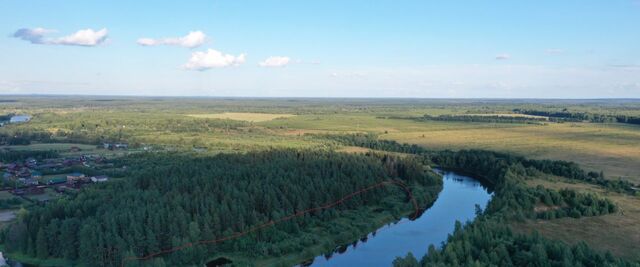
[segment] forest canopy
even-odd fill
[[[117,266],[125,257],[142,256],[193,241],[216,239],[244,231],[254,225],[275,220],[300,211],[324,205],[351,193],[383,181],[398,180],[409,185],[433,186],[434,191],[421,191],[416,188],[417,199],[423,206],[434,200],[442,185],[439,177],[427,173],[421,163],[413,159],[370,154],[359,155],[317,151],[273,150],[262,152],[208,156],[157,154],[140,154],[121,159],[119,164],[126,164],[131,171],[125,180],[85,189],[75,197],[33,209],[5,232],[3,237],[8,251],[17,251],[39,258],[63,258],[88,266]],[[324,222],[340,216],[341,211],[357,209],[362,206],[379,205],[397,209],[387,198],[391,196],[401,200],[403,210],[410,206],[403,191],[393,187],[381,187],[356,196],[335,208],[314,212],[245,237],[216,245],[192,247],[170,255],[163,259],[172,265],[202,264],[206,256],[225,251],[251,251],[255,257],[279,256],[289,252],[301,250],[305,246],[318,241],[312,236],[300,233],[301,229],[319,226]]]

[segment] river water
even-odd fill
[[[483,209],[493,195],[478,180],[451,172],[441,172],[444,182],[443,189],[432,207],[427,210],[418,218],[412,221],[405,218],[396,223],[384,226],[369,234],[366,238],[348,246],[343,246],[330,255],[317,256],[310,265],[314,267],[327,266],[390,266],[393,260],[398,256],[405,256],[410,251],[418,260],[426,253],[429,245],[433,244],[439,247],[446,239],[448,235],[453,232],[456,221],[464,222],[475,219],[476,203]]]

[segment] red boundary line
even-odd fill
[[[392,185],[397,185],[407,193],[415,209],[415,211],[411,220],[415,219],[420,215],[420,210],[417,202],[410,190],[403,182],[392,180],[390,181],[384,181],[346,195],[337,201],[317,207],[304,210],[279,219],[274,221],[273,220],[256,226],[244,231],[235,233],[231,235],[217,239],[209,240],[202,240],[186,243],[180,246],[167,249],[140,257],[128,257],[123,259],[121,267],[124,267],[127,261],[140,260],[148,260],[161,255],[175,252],[180,250],[198,245],[207,244],[214,244],[238,238],[248,234],[265,228],[283,222],[299,217],[311,212],[328,209],[343,203],[357,195],[364,193],[383,186]]]

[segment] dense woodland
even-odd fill
[[[396,179],[410,185],[421,206],[426,206],[434,200],[441,187],[441,181],[437,176],[428,174],[421,163],[413,159],[374,155],[354,155],[316,151],[273,150],[262,152],[208,156],[153,154],[140,154],[120,159],[118,164],[126,164],[131,171],[124,180],[84,189],[80,194],[42,207],[36,207],[20,218],[1,235],[6,250],[40,258],[62,258],[87,266],[117,266],[125,257],[145,255],[187,243],[230,236],[234,233],[245,231],[256,225],[278,219],[296,212],[325,205],[354,192],[380,182]],[[311,213],[239,239],[231,240],[220,244],[196,246],[144,263],[156,266],[165,264],[169,266],[196,264],[203,264],[208,257],[217,253],[245,251],[248,257],[274,257],[301,251],[308,246],[318,244],[321,237],[303,231],[317,227],[326,230],[324,236],[339,238],[331,242],[352,242],[342,233],[359,232],[351,225],[331,224],[331,220],[349,211],[362,212],[362,208],[377,206],[401,216],[413,209],[404,191],[394,186],[378,188],[356,196],[335,208]],[[137,266],[140,262],[132,261],[127,266]]]

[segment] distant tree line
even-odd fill
[[[427,150],[420,146],[413,144],[401,144],[395,141],[389,140],[382,140],[378,139],[377,135],[369,133],[364,134],[358,133],[356,134],[304,134],[307,136],[336,142],[342,145],[362,147],[376,150],[414,154],[422,154],[428,152]]]
[[[419,121],[449,121],[472,122],[495,123],[516,123],[537,124],[541,124],[547,121],[547,118],[537,117],[514,116],[496,115],[474,115],[462,114],[450,115],[441,115],[435,116],[429,115],[425,115],[421,117],[415,117],[414,120]]]
[[[581,121],[585,121],[597,123],[615,123],[640,124],[640,117],[636,116],[603,114],[584,112],[572,112],[567,110],[557,111],[531,110],[525,109],[514,109],[513,111],[517,113],[530,115],[543,116],[549,117],[551,121],[573,121],[577,122]]]
[[[10,163],[13,162],[22,162],[28,158],[34,158],[40,160],[59,157],[58,153],[54,151],[46,151],[16,150],[0,150],[0,162]]]
[[[466,171],[472,170],[476,173],[489,177],[498,177],[498,172],[505,171],[504,166],[520,165],[531,170],[536,170],[543,173],[584,181],[590,183],[599,185],[611,190],[631,194],[635,194],[634,186],[632,183],[622,180],[610,180],[605,178],[603,173],[591,172],[587,172],[580,168],[578,164],[572,162],[557,160],[536,160],[504,153],[481,150],[462,150],[457,152],[451,151],[440,151],[431,153],[431,160],[438,165],[448,168],[457,168],[457,166],[463,166]],[[491,164],[500,164],[498,167]],[[474,161],[475,165],[469,163]]]

